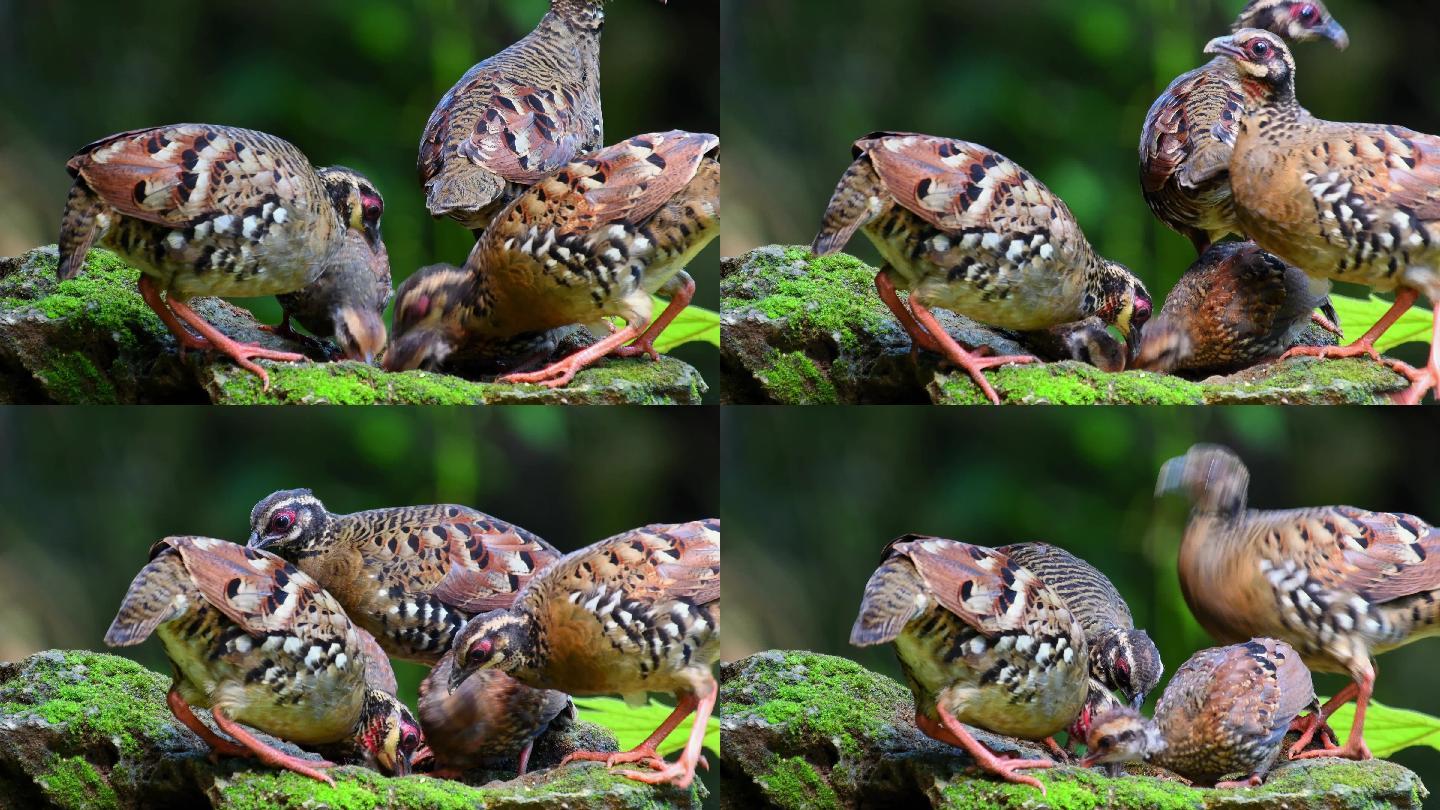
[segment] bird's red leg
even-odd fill
[[[1363,731],[1365,710],[1373,690],[1375,675],[1374,671],[1366,668],[1356,686],[1355,700],[1356,704],[1354,717],[1347,743],[1342,747],[1328,746],[1311,750],[1292,756],[1293,759],[1301,759],[1323,757],[1338,757],[1357,760],[1371,759],[1372,755],[1363,739]]]
[[[220,756],[247,757],[251,754],[249,750],[217,734],[204,724],[194,713],[173,686],[167,696],[167,703],[175,717],[204,741],[211,749],[213,760]]]
[[[1394,304],[1378,322],[1358,340],[1348,346],[1296,347],[1291,349],[1283,355],[1282,359],[1305,356],[1332,359],[1366,356],[1393,367],[1392,362],[1384,360],[1374,346],[1375,342],[1414,304],[1418,297],[1418,292],[1409,288],[1402,288],[1397,292]]]
[[[943,351],[926,329],[920,325],[898,296],[893,280],[888,276],[888,265],[876,274],[875,284],[880,297],[911,337],[915,348],[921,348],[939,353]]]
[[[656,750],[659,744],[696,708],[697,702],[693,695],[679,695],[675,709],[656,730],[640,744],[626,752],[605,752],[583,751],[572,752],[562,759],[561,765],[574,761],[604,761],[609,768],[621,763],[643,762],[651,767],[662,769],[666,767],[665,761],[657,755]]]
[[[641,329],[632,323],[600,341],[552,364],[534,372],[509,374],[498,379],[502,383],[536,383],[552,388],[562,387],[571,381],[578,371],[599,360],[637,337],[641,334]]]
[[[670,783],[682,789],[688,788],[693,781],[697,765],[708,769],[708,764],[703,757],[702,752],[707,723],[718,697],[718,689],[712,680],[705,696],[691,698],[695,714],[694,723],[685,747],[677,761],[656,771],[646,772],[624,771],[617,772],[633,780],[653,784]],[[650,739],[656,739],[654,734]]]
[[[1214,785],[1215,789],[1232,789],[1253,787],[1257,787],[1263,783],[1264,777],[1258,773],[1254,773],[1245,779],[1219,782]]]
[[[1311,321],[1324,330],[1343,339],[1343,332],[1341,328],[1319,312],[1317,311],[1311,313]]]
[[[1058,761],[1063,762],[1069,762],[1072,758],[1070,752],[1060,746],[1053,736],[1044,739],[1042,742],[1047,751]]]
[[[917,711],[916,722],[920,730],[933,738],[961,748],[971,755],[980,769],[996,774],[1006,781],[1034,786],[1046,794],[1045,786],[1037,779],[1015,772],[1023,768],[1052,768],[1056,764],[1049,760],[1030,760],[1015,758],[1003,758],[992,752],[976,740],[968,732],[943,706],[937,705],[937,711],[940,717],[940,725]]]
[[[1289,758],[1293,759],[1309,745],[1317,732],[1323,736],[1328,735],[1328,742],[1322,739],[1322,747],[1334,747],[1339,744],[1332,731],[1324,722],[1338,707],[1354,699],[1358,692],[1358,686],[1352,681],[1339,691],[1317,711],[1304,717],[1293,719],[1289,731],[1301,731],[1301,736],[1291,747],[1288,752]]]
[[[1037,362],[1037,358],[1030,356],[1013,356],[979,357],[973,352],[967,351],[945,332],[929,310],[912,295],[910,299],[911,308],[916,318],[940,345],[940,352],[949,360],[965,371],[979,387],[992,404],[1000,404],[999,396],[983,375],[983,370],[1006,365],[1032,363]]]
[[[1397,404],[1410,405],[1419,405],[1426,393],[1433,389],[1440,389],[1440,302],[1434,302],[1434,321],[1430,356],[1426,369],[1413,375],[1407,374],[1412,383],[1411,387],[1396,397]]]
[[[265,764],[289,770],[333,786],[334,780],[319,769],[333,767],[335,763],[307,760],[286,754],[273,748],[257,738],[237,723],[227,717],[220,706],[212,707],[212,715],[220,729],[233,737],[258,759]]]
[[[534,739],[528,741],[519,753],[518,762],[517,776],[524,776],[528,769],[528,762],[534,746]]]
[[[622,357],[629,357],[647,355],[658,361],[659,355],[654,346],[654,341],[674,319],[682,311],[687,307],[693,298],[696,287],[694,280],[686,274],[680,279],[680,286],[670,297],[665,308],[657,319],[630,345],[617,348],[613,354]]]
[[[270,350],[257,345],[240,343],[228,337],[206,321],[185,304],[172,296],[167,296],[169,305],[173,312],[191,326],[210,342],[212,348],[232,358],[236,363],[260,377],[262,381],[262,390],[268,390],[269,384],[268,375],[264,369],[251,361],[253,359],[265,359],[284,362],[303,361],[309,359],[300,354]]]
[[[138,284],[142,297],[176,338],[179,343],[182,355],[187,348],[206,350],[213,348],[209,341],[197,336],[184,326],[165,303],[160,292],[155,283],[148,275],[142,274]]]

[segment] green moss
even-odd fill
[[[212,393],[217,402],[241,405],[268,404],[363,404],[394,403],[440,405],[477,404],[483,402],[488,385],[448,375],[421,372],[387,373],[375,367],[356,362],[323,363],[263,364],[270,376],[269,392],[262,391],[261,382],[257,376],[238,367],[224,368],[215,375],[220,390]]]
[[[7,283],[2,291],[8,296],[0,299],[0,309],[36,309],[50,319],[74,321],[77,329],[113,333],[122,347],[133,348],[137,343],[134,332],[141,329],[159,335],[165,332],[164,326],[136,290],[140,273],[109,250],[93,249],[87,256],[84,269],[76,278],[60,282],[51,288],[58,263],[57,254],[49,250],[32,252],[24,270],[13,283],[26,285],[30,290],[49,289],[48,293],[37,298],[11,297],[22,291]]]
[[[1305,793],[1313,795],[1338,795],[1346,792],[1354,798],[1371,802],[1367,806],[1379,809],[1394,806],[1390,799],[1394,797],[1396,786],[1407,782],[1411,784],[1409,806],[1421,807],[1423,799],[1428,795],[1419,779],[1400,765],[1384,760],[1373,760],[1363,763],[1342,761],[1336,762],[1298,764],[1278,770],[1259,791],[1279,793]]]
[[[1203,386],[1176,377],[1140,372],[1108,374],[1085,364],[1067,362],[1036,365],[1008,366],[986,372],[986,376],[1004,401],[1013,404],[1092,405],[1101,404],[1172,405],[1191,405],[1204,403]],[[950,373],[938,381],[942,401],[948,404],[962,405],[987,403],[979,387],[964,373]]]
[[[1306,402],[1324,401],[1335,404],[1376,404],[1386,402],[1383,393],[1403,390],[1408,383],[1401,375],[1385,366],[1366,358],[1334,360],[1293,360],[1262,367],[1267,373],[1254,376],[1253,380],[1230,382],[1212,386],[1208,396],[1215,401],[1258,401],[1276,402],[1288,392],[1304,392]]]
[[[757,779],[768,799],[776,806],[788,810],[802,810],[806,808],[816,808],[820,810],[839,807],[839,800],[835,793],[810,763],[799,757],[778,758],[769,770]]]
[[[891,316],[874,291],[875,270],[854,257],[842,253],[822,258],[813,256],[807,247],[786,247],[775,254],[760,252],[750,254],[749,268],[758,279],[763,295],[755,301],[732,297],[722,301],[722,312],[756,308],[769,318],[786,320],[788,330],[801,337],[817,331],[836,335],[838,344],[850,350],[858,346],[857,332],[874,332]]]
[[[78,352],[68,352],[55,356],[50,366],[35,373],[43,382],[47,391],[55,401],[67,404],[116,404],[118,400],[117,392],[108,378],[98,370],[87,356]]]
[[[756,375],[774,402],[781,404],[801,405],[806,404],[837,404],[838,397],[835,387],[818,368],[810,357],[801,352],[790,352],[777,355],[769,366]]]
[[[81,757],[64,757],[52,756],[45,769],[36,780],[48,800],[57,806],[69,810],[77,808],[113,808],[118,806],[118,797],[93,765]]]
[[[169,684],[166,678],[124,658],[86,651],[67,651],[62,653],[41,654],[28,659],[29,671],[15,681],[0,686],[0,715],[34,713],[52,724],[64,727],[77,742],[98,736],[110,739],[123,753],[134,754],[140,751],[136,736],[158,737],[171,731],[170,716],[164,700]],[[41,684],[39,689],[17,689],[12,686],[20,682]]]

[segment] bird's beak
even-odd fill
[[[1244,57],[1243,49],[1237,44],[1232,36],[1225,36],[1213,39],[1205,46],[1204,53],[1209,54],[1226,56],[1231,58],[1240,59]]]
[[[1182,457],[1168,460],[1162,467],[1158,476],[1155,491],[1155,497],[1159,498],[1179,489],[1182,485],[1186,460]]]
[[[1350,41],[1348,34],[1342,26],[1336,21],[1332,19],[1322,30],[1322,35],[1333,43],[1338,50],[1344,50],[1348,48]]]
[[[1083,768],[1090,768],[1099,763],[1099,755],[1092,753],[1093,754],[1088,754],[1079,761],[1079,766]]]
[[[452,692],[458,689],[461,684],[469,677],[473,670],[467,668],[463,668],[457,663],[451,670],[448,687]]]
[[[246,543],[247,547],[257,549],[263,547],[263,542],[258,532],[252,532],[249,537]]]
[[[1129,706],[1132,709],[1138,711],[1144,703],[1146,695],[1140,694],[1131,699]]]

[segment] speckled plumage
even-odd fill
[[[1286,733],[1300,712],[1317,704],[1310,672],[1290,644],[1270,638],[1256,638],[1240,644],[1198,651],[1176,671],[1158,703],[1154,720],[1147,720],[1133,710],[1124,708],[1096,720],[1089,734],[1085,765],[1146,759],[1200,784],[1213,785],[1226,776],[1242,777],[1221,787],[1260,785],[1277,759]]]
[[[916,703],[917,723],[929,736],[965,748],[982,766],[1008,780],[1039,786],[1038,780],[1014,772],[1019,767],[1050,767],[1049,761],[1006,762],[1003,766],[959,725],[963,722],[1003,734],[1034,740],[1045,739],[1070,725],[1079,715],[1088,695],[1087,650],[1084,632],[1057,592],[999,551],[940,538],[906,535],[888,544],[882,564],[870,578],[850,640],[859,647],[892,642]]]
[[[632,778],[689,785],[699,760],[705,725],[718,694],[711,669],[718,655],[720,611],[720,528],[718,519],[678,524],[656,524],[626,532],[571,553],[538,574],[518,593],[512,608],[474,616],[455,641],[456,682],[483,668],[500,670],[533,687],[562,690],[574,695],[621,694],[631,701],[651,692],[671,692],[677,696],[676,712],[643,745],[624,754],[570,756],[647,763],[658,770],[625,773]],[[668,765],[655,756],[655,745],[693,710],[696,723],[679,761]]]
[[[1325,711],[1358,694],[1360,708],[1343,756],[1369,757],[1362,738],[1364,710],[1375,677],[1371,658],[1415,640],[1440,633],[1440,532],[1413,515],[1374,512],[1343,505],[1276,511],[1246,509],[1249,473],[1239,458],[1226,448],[1198,444],[1182,457],[1167,462],[1160,475],[1156,493],[1180,491],[1189,496],[1193,509],[1180,550],[1179,569],[1182,592],[1198,622],[1221,643],[1257,637],[1280,638],[1293,646],[1314,671],[1347,673],[1355,680]]]
[[[473,250],[462,271],[437,271],[406,281],[397,293],[393,342],[385,363],[392,370],[439,367],[452,352],[464,353],[472,340],[487,343],[576,323],[595,324],[609,317],[623,318],[627,325],[598,343],[537,372],[507,375],[504,381],[564,385],[582,367],[608,354],[654,354],[653,340],[693,296],[694,283],[682,268],[719,233],[719,162],[713,155],[719,140],[713,135],[673,131],[637,136],[569,164],[536,183],[496,218]],[[652,293],[671,299],[661,316],[651,325]]]
[[[826,256],[842,249],[862,228],[886,261],[877,280],[883,298],[919,346],[940,351],[970,374],[994,402],[999,399],[979,371],[994,364],[1023,361],[1019,358],[977,360],[952,340],[927,311],[931,306],[949,309],[987,324],[1015,330],[1038,330],[1095,316],[1136,338],[1149,314],[1150,298],[1141,282],[1125,268],[1096,254],[1064,202],[1020,166],[986,147],[963,141],[911,133],[875,133],[855,142],[855,160],[842,177],[830,201],[812,250]],[[908,312],[893,294],[896,290],[909,290]]]
[[[347,233],[345,244],[339,252],[325,263],[316,279],[298,291],[277,296],[284,314],[284,320],[277,331],[283,334],[290,333],[289,321],[293,319],[315,336],[334,339],[344,357],[372,364],[385,348],[387,336],[383,313],[391,300],[393,288],[388,259],[383,244],[377,249],[384,261],[366,263],[352,260],[369,250],[362,236],[352,231]]]
[[[368,639],[349,621],[339,603],[312,579],[272,554],[205,537],[170,537],[154,544],[150,561],[135,578],[104,640],[113,647],[139,644],[153,633],[161,639],[175,674],[171,705],[180,719],[210,741],[216,736],[175,703],[174,692],[188,705],[211,709],[218,725],[263,760],[328,782],[316,763],[282,755],[226,724],[235,720],[292,742],[313,746],[349,741],[381,758],[391,772],[408,771],[408,759],[419,740],[412,740],[408,750],[395,750],[399,738],[390,741],[389,751],[376,750],[387,738],[375,730],[391,711],[415,724],[408,711],[390,693],[367,687],[367,677],[375,671]],[[239,753],[234,744],[221,739],[220,753]]]
[[[1145,200],[1160,221],[1190,239],[1200,254],[1214,241],[1240,231],[1231,196],[1228,168],[1245,107],[1241,76],[1232,61],[1219,56],[1212,61],[1175,79],[1153,104],[1145,120],[1140,140],[1140,178]],[[1299,42],[1325,38],[1342,49],[1348,45],[1348,37],[1320,0],[1251,0],[1230,29],[1261,28]]]

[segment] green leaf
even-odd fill
[[[635,747],[656,730],[672,711],[673,707],[650,701],[644,707],[634,708],[627,706],[623,700],[605,697],[574,698],[580,718],[603,726],[615,733],[622,751]],[[680,751],[687,740],[693,724],[693,713],[658,746],[657,751],[661,757]],[[703,747],[719,752],[719,720],[713,716],[709,718]]]
[[[1371,700],[1367,706],[1364,730],[1365,742],[1376,757],[1387,757],[1407,747],[1424,746],[1440,749],[1440,719],[1420,712],[1386,706]],[[1342,745],[1347,741],[1354,713],[1354,704],[1350,703],[1337,709],[1328,721]],[[1327,699],[1321,698],[1322,703]]]
[[[1391,302],[1372,295],[1365,300],[1332,294],[1330,299],[1339,317],[1347,338],[1352,343],[1378,321],[1393,306]],[[1410,342],[1429,343],[1432,335],[1433,314],[1422,307],[1411,307],[1376,343],[1377,350],[1383,352]]]
[[[708,342],[719,348],[720,342],[720,315],[716,312],[694,306],[683,309],[655,341],[656,350],[663,353],[687,342],[698,341]],[[654,299],[658,311],[662,311],[666,303],[660,299]]]

